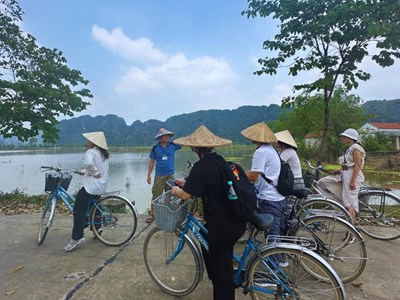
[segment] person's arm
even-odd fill
[[[177,197],[183,200],[188,200],[192,198],[192,195],[188,193],[181,188],[177,186],[174,186],[171,191],[172,195]]]
[[[350,181],[349,186],[351,190],[355,190],[356,188],[356,180],[359,173],[361,169],[362,161],[362,157],[361,152],[357,149],[356,148],[353,152],[353,157],[354,163],[355,163],[353,172],[352,177]]]
[[[257,181],[260,174],[261,173],[253,171],[249,171],[247,172],[246,173],[246,174],[250,182],[255,182]]]
[[[94,155],[92,152],[88,151],[85,153],[84,162],[85,170],[89,175],[98,179],[102,176],[101,175],[96,166],[94,160]]]
[[[147,182],[150,186],[151,182],[151,175],[154,167],[155,161],[154,159],[150,159],[149,162],[148,169]]]

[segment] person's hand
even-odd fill
[[[148,176],[147,178],[147,182],[150,186],[151,184],[151,176]]]
[[[177,186],[173,186],[175,187],[172,187],[171,192],[173,196],[177,196],[181,189],[181,188]]]
[[[350,180],[349,186],[351,190],[355,190],[356,188],[355,180]]]
[[[340,170],[335,170],[330,173],[332,175],[336,175],[341,174],[342,171]]]
[[[177,186],[182,187],[185,185],[186,180],[182,179],[177,179],[174,181]]]
[[[94,177],[97,179],[100,179],[101,178],[101,174],[99,172],[98,174],[93,176]]]

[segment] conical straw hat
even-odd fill
[[[276,138],[274,134],[271,130],[264,122],[260,122],[247,128],[242,131],[241,132],[242,135],[247,138],[253,141],[261,143],[268,143],[277,142]]]
[[[202,125],[188,136],[175,139],[173,143],[184,146],[197,147],[206,147],[210,148],[230,145],[232,143],[230,140],[221,138],[212,133],[206,126]]]
[[[288,130],[284,130],[286,131],[282,131],[275,133],[275,136],[278,141],[284,143],[297,149],[298,147],[294,139],[291,134]]]
[[[108,150],[108,149],[105,136],[103,132],[101,131],[97,132],[95,132],[83,133],[83,136],[88,140],[97,146],[103,149]]]
[[[158,133],[155,137],[154,140],[161,138],[163,136],[168,135],[172,137],[173,135],[174,137],[174,133],[166,129],[162,128],[161,128]]]

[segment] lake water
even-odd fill
[[[52,165],[59,166],[63,169],[82,169],[83,161],[83,152],[75,153],[57,153],[41,151],[34,152],[18,151],[0,151],[0,192],[11,192],[17,189],[29,195],[44,194],[45,175],[41,171],[40,167]],[[108,191],[121,190],[121,194],[129,199],[135,201],[138,212],[143,212],[150,206],[151,192],[151,186],[146,183],[148,164],[148,153],[120,153],[112,152],[110,159],[110,163]],[[187,165],[187,161],[195,162],[197,159],[194,153],[186,151],[178,151],[176,154],[176,173],[188,173]],[[250,168],[251,160],[251,153],[234,153],[228,147],[223,154],[231,157],[235,155],[240,157],[239,163],[246,169]],[[372,177],[367,174],[368,184],[378,186],[390,183],[390,179],[385,179],[380,176]],[[78,175],[74,175],[68,192],[75,192],[79,189],[82,177]]]

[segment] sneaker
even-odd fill
[[[272,279],[268,277],[270,276],[265,276],[267,277],[259,277],[254,279],[254,285],[258,286],[259,287],[265,287],[263,288],[272,287],[277,287],[277,284],[273,282],[275,281]]]
[[[68,252],[72,251],[77,245],[81,244],[84,240],[84,238],[82,238],[78,240],[74,240],[71,238],[68,243],[64,248],[65,251]]]

